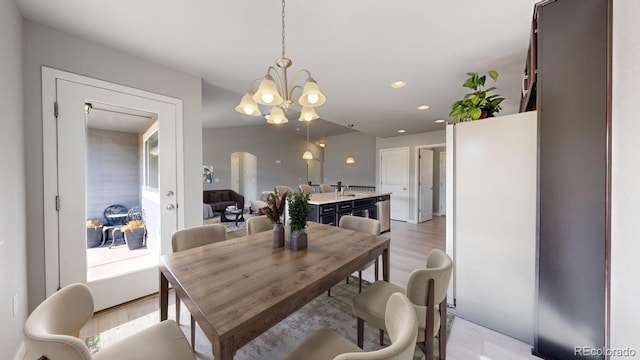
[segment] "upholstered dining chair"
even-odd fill
[[[315,192],[313,187],[307,184],[301,184],[297,187],[299,187],[300,193],[307,194],[312,194]]]
[[[115,359],[124,360],[147,359],[170,360],[195,360],[195,356],[177,323],[171,320],[164,321],[132,335],[123,340],[119,341],[92,355],[85,342],[75,336],[92,316],[94,311],[94,299],[88,285],[78,283],[66,286],[42,302],[31,314],[26,321],[24,328],[24,340],[26,351],[26,359],[59,360],[110,360]]]
[[[271,230],[273,229],[273,225],[265,214],[261,216],[251,217],[246,220],[247,234],[249,235],[265,231]]]
[[[380,344],[383,344],[384,331],[386,326],[384,318],[385,304],[392,294],[399,292],[405,293],[414,305],[418,317],[419,329],[417,341],[419,347],[424,353],[427,360],[433,359],[433,342],[435,334],[435,329],[438,329],[439,343],[439,359],[445,359],[446,351],[446,297],[452,273],[452,260],[447,254],[438,249],[433,249],[427,257],[426,267],[414,270],[410,275],[406,290],[402,288],[384,281],[377,281],[364,291],[353,299],[353,309],[357,319],[357,330],[358,346],[363,347],[364,321],[368,322],[371,326],[380,329]]]
[[[210,225],[197,226],[176,231],[172,236],[172,249],[174,253],[226,240],[226,227],[221,224],[212,224]],[[181,303],[177,292],[175,295],[176,318],[176,322],[180,324],[180,317]],[[195,320],[191,314],[191,338],[192,348],[195,349]]]
[[[328,184],[320,184],[319,186],[321,194],[322,193],[333,192],[334,190],[332,186]]]
[[[309,360],[331,359],[336,360],[359,359],[378,359],[409,360],[413,358],[418,331],[418,319],[413,305],[403,293],[395,293],[390,296],[384,310],[385,325],[388,330],[391,341],[391,345],[380,350],[365,352],[359,347],[329,329],[322,329],[304,341],[284,359],[290,360],[296,360],[300,359]]]
[[[356,231],[368,233],[374,235],[380,235],[380,229],[381,225],[379,221],[375,219],[353,216],[349,215],[345,215],[340,218],[339,227]],[[379,266],[378,257],[376,259],[367,264],[364,268],[358,271],[359,277],[359,293],[362,293],[362,271],[374,264],[375,266],[374,273],[375,281],[379,281]]]
[[[275,188],[280,197],[289,193],[295,193],[294,189],[288,186],[276,186]],[[285,225],[286,226],[289,220],[288,213],[288,205],[286,201],[285,203],[285,209],[283,215],[282,214],[283,220],[283,225]]]

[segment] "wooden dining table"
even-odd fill
[[[168,318],[168,290],[171,285],[212,344],[214,359],[219,360],[232,359],[237,350],[300,308],[376,258],[382,255],[383,279],[389,281],[389,261],[390,239],[332,226],[309,222],[307,230],[308,249],[291,252],[288,242],[284,247],[272,248],[272,231],[267,231],[162,256],[160,262],[160,321]]]

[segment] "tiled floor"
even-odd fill
[[[456,316],[447,344],[447,359],[452,360],[511,360],[540,359],[531,354],[531,346],[525,343],[496,332],[460,318]]]
[[[154,256],[150,249],[144,248],[129,251],[128,245],[121,245],[110,248],[107,246],[87,249],[87,279],[89,282],[139,270],[157,265],[158,256]]]

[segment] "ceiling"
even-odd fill
[[[140,134],[145,132],[153,124],[157,118],[157,114],[147,112],[143,111],[93,102],[87,116],[87,126],[90,128],[114,131]]]
[[[323,120],[339,125],[344,133],[348,124],[353,124],[358,131],[381,137],[397,136],[397,129],[405,129],[407,134],[444,129],[444,124],[434,124],[435,119],[447,119],[451,103],[467,93],[461,85],[470,71],[484,72],[493,69],[500,73],[497,85],[500,94],[506,97],[502,114],[517,112],[533,7],[538,0],[460,0],[439,1],[411,0],[398,1],[384,0],[325,0],[321,1],[289,1],[286,6],[286,55],[294,61],[289,76],[303,68],[309,69],[328,99],[317,111]],[[233,110],[254,79],[263,76],[281,52],[280,1],[272,0],[205,1],[153,0],[122,1],[70,0],[60,1],[16,0],[26,18],[189,73],[203,78],[203,127],[218,127],[263,124],[261,118],[239,115]],[[407,86],[401,89],[392,89],[390,83],[397,80],[406,80]],[[204,88],[212,87],[218,97],[209,98]],[[416,106],[430,104],[430,109],[420,112]],[[299,124],[289,115],[292,130]],[[312,131],[318,126],[313,122]]]

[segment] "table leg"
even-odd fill
[[[390,243],[383,251],[382,255],[383,275],[383,280],[389,282],[390,280]]]
[[[215,338],[212,345],[214,358],[216,360],[224,360],[233,359],[234,353],[232,346],[232,342],[229,339],[221,341],[219,338]]]
[[[159,298],[160,306],[160,321],[165,321],[168,317],[168,280],[160,270],[160,294]]]

